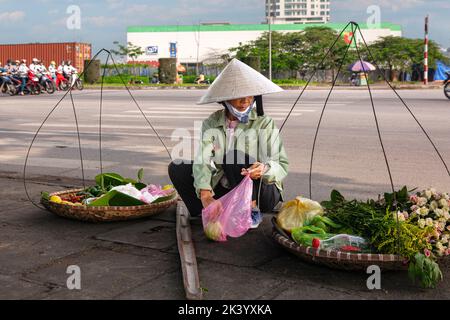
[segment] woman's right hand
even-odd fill
[[[201,190],[201,195],[200,193],[201,199],[201,201],[204,209],[205,208],[209,206],[209,205],[215,201],[215,199],[214,199],[211,191],[207,190]]]
[[[201,196],[201,201],[204,208],[206,208],[211,205],[214,204],[212,209],[210,212],[210,219],[214,220],[215,219],[219,217],[223,210],[221,202],[213,198],[212,193],[209,191],[205,192],[204,193],[202,189]]]

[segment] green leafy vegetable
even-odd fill
[[[50,198],[50,194],[47,192],[41,192],[41,199],[46,200],[48,201]]]
[[[426,250],[431,250],[431,245],[428,240],[433,231],[432,227],[421,228],[409,221],[399,221],[395,217],[397,211],[391,211],[395,208],[401,208],[408,205],[409,198],[408,189],[405,187],[392,194],[386,193],[380,201],[369,200],[365,202],[355,200],[347,201],[337,190],[332,192],[329,201],[322,202],[325,212],[324,216],[343,227],[330,226],[330,232],[354,234],[369,240],[370,244],[380,253],[389,254],[397,254],[406,258],[410,261],[410,275],[418,278],[424,287],[434,287],[442,277],[438,265],[430,257],[420,256]]]
[[[443,276],[438,264],[421,253],[417,253],[412,260],[409,265],[408,273],[411,279],[415,284],[417,277],[421,285],[425,288],[434,288],[438,282],[442,280]]]

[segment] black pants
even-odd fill
[[[192,217],[197,216],[201,214],[203,208],[202,204],[195,191],[193,173],[193,163],[181,163],[181,161],[174,161],[169,166],[168,170],[169,176],[175,188],[186,205]],[[242,163],[242,161],[237,161],[239,156],[235,151],[234,163],[229,164],[229,161],[224,161],[223,167],[225,176],[227,177],[231,189],[226,189],[219,183],[214,190],[215,195],[214,198],[217,199],[223,196],[240,183],[244,177],[241,173],[242,168],[248,168],[254,162],[248,155],[244,155],[245,159],[245,163],[241,164],[235,162]],[[256,203],[262,212],[271,212],[281,199],[281,195],[276,185],[261,183],[260,203]],[[258,202],[258,193],[260,185],[260,180],[254,180],[252,199]]]

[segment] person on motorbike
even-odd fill
[[[39,65],[39,60],[37,58],[33,58],[32,61],[32,62],[29,67],[29,70],[37,76],[38,76],[39,72],[38,73]]]
[[[27,66],[26,62],[27,63],[26,59],[22,59],[18,69],[18,77],[20,78],[21,82],[21,86],[19,89],[19,95],[24,95],[24,91],[28,80],[28,73],[30,70]]]
[[[60,85],[62,81],[64,81],[65,78],[67,78],[64,71],[65,61],[61,61],[61,62],[56,70],[56,75],[55,73],[56,79],[56,86],[57,90],[60,90]]]
[[[205,76],[204,74],[200,74],[195,80],[195,81],[197,84],[201,84],[205,83]]]
[[[48,71],[49,71],[54,82],[56,82],[56,71],[57,73],[56,63],[55,61],[51,61],[50,66],[49,64]]]
[[[52,80],[50,77],[49,71],[47,69],[43,61],[38,61],[38,64],[36,69],[37,71],[36,76],[38,77],[40,85],[43,86],[46,90],[47,88],[47,82],[48,80]]]
[[[38,68],[39,72],[44,74],[47,73],[48,73],[48,71],[44,63],[42,62],[44,61],[39,61]]]
[[[6,68],[3,67],[1,61],[0,63],[0,87],[3,87],[3,75],[6,75]]]
[[[11,75],[16,76],[17,76],[18,70],[19,67],[21,62],[18,60],[14,61],[16,62],[11,62],[11,65],[9,66],[9,70],[8,70]]]
[[[0,86],[1,92],[6,93],[10,93],[8,94],[13,95],[16,93],[15,86],[12,90],[10,86],[14,86],[13,80],[12,79],[12,75],[10,71],[12,64],[11,60],[9,59],[4,67],[1,63],[0,61]]]
[[[8,75],[12,75],[13,68],[13,66],[15,70],[14,60],[13,62],[11,59],[8,59],[4,67],[5,71]]]
[[[61,62],[57,69],[57,73],[64,75],[64,71],[65,61],[61,61]]]
[[[5,93],[6,91],[7,84],[9,79],[8,76],[7,70],[4,66],[3,68],[1,61],[0,63],[0,88],[1,92]]]
[[[448,79],[444,80],[444,93],[449,100],[450,98],[450,70],[449,70],[445,72]]]
[[[77,69],[73,67],[70,60],[68,61],[67,61],[65,66],[64,67],[64,72],[68,80],[71,81],[71,85],[73,85],[75,83],[76,79]]]

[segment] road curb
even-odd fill
[[[133,91],[146,90],[206,90],[210,87],[206,86],[188,86],[184,87],[176,86],[163,86],[159,87],[153,86],[129,86],[128,88]],[[423,85],[418,86],[410,85],[393,85],[393,88],[397,90],[433,90],[442,89],[442,85],[431,85],[427,86]],[[351,86],[335,86],[333,90],[367,90],[366,86],[357,87]],[[126,90],[125,86],[104,86],[102,90]],[[308,90],[330,90],[331,86],[308,86]],[[305,87],[301,86],[279,86],[283,89],[288,91],[293,90],[301,90]],[[386,86],[376,86],[370,86],[371,90],[390,90],[390,87]],[[89,86],[85,86],[85,90],[99,90],[102,88],[99,86],[95,86],[91,87]]]

